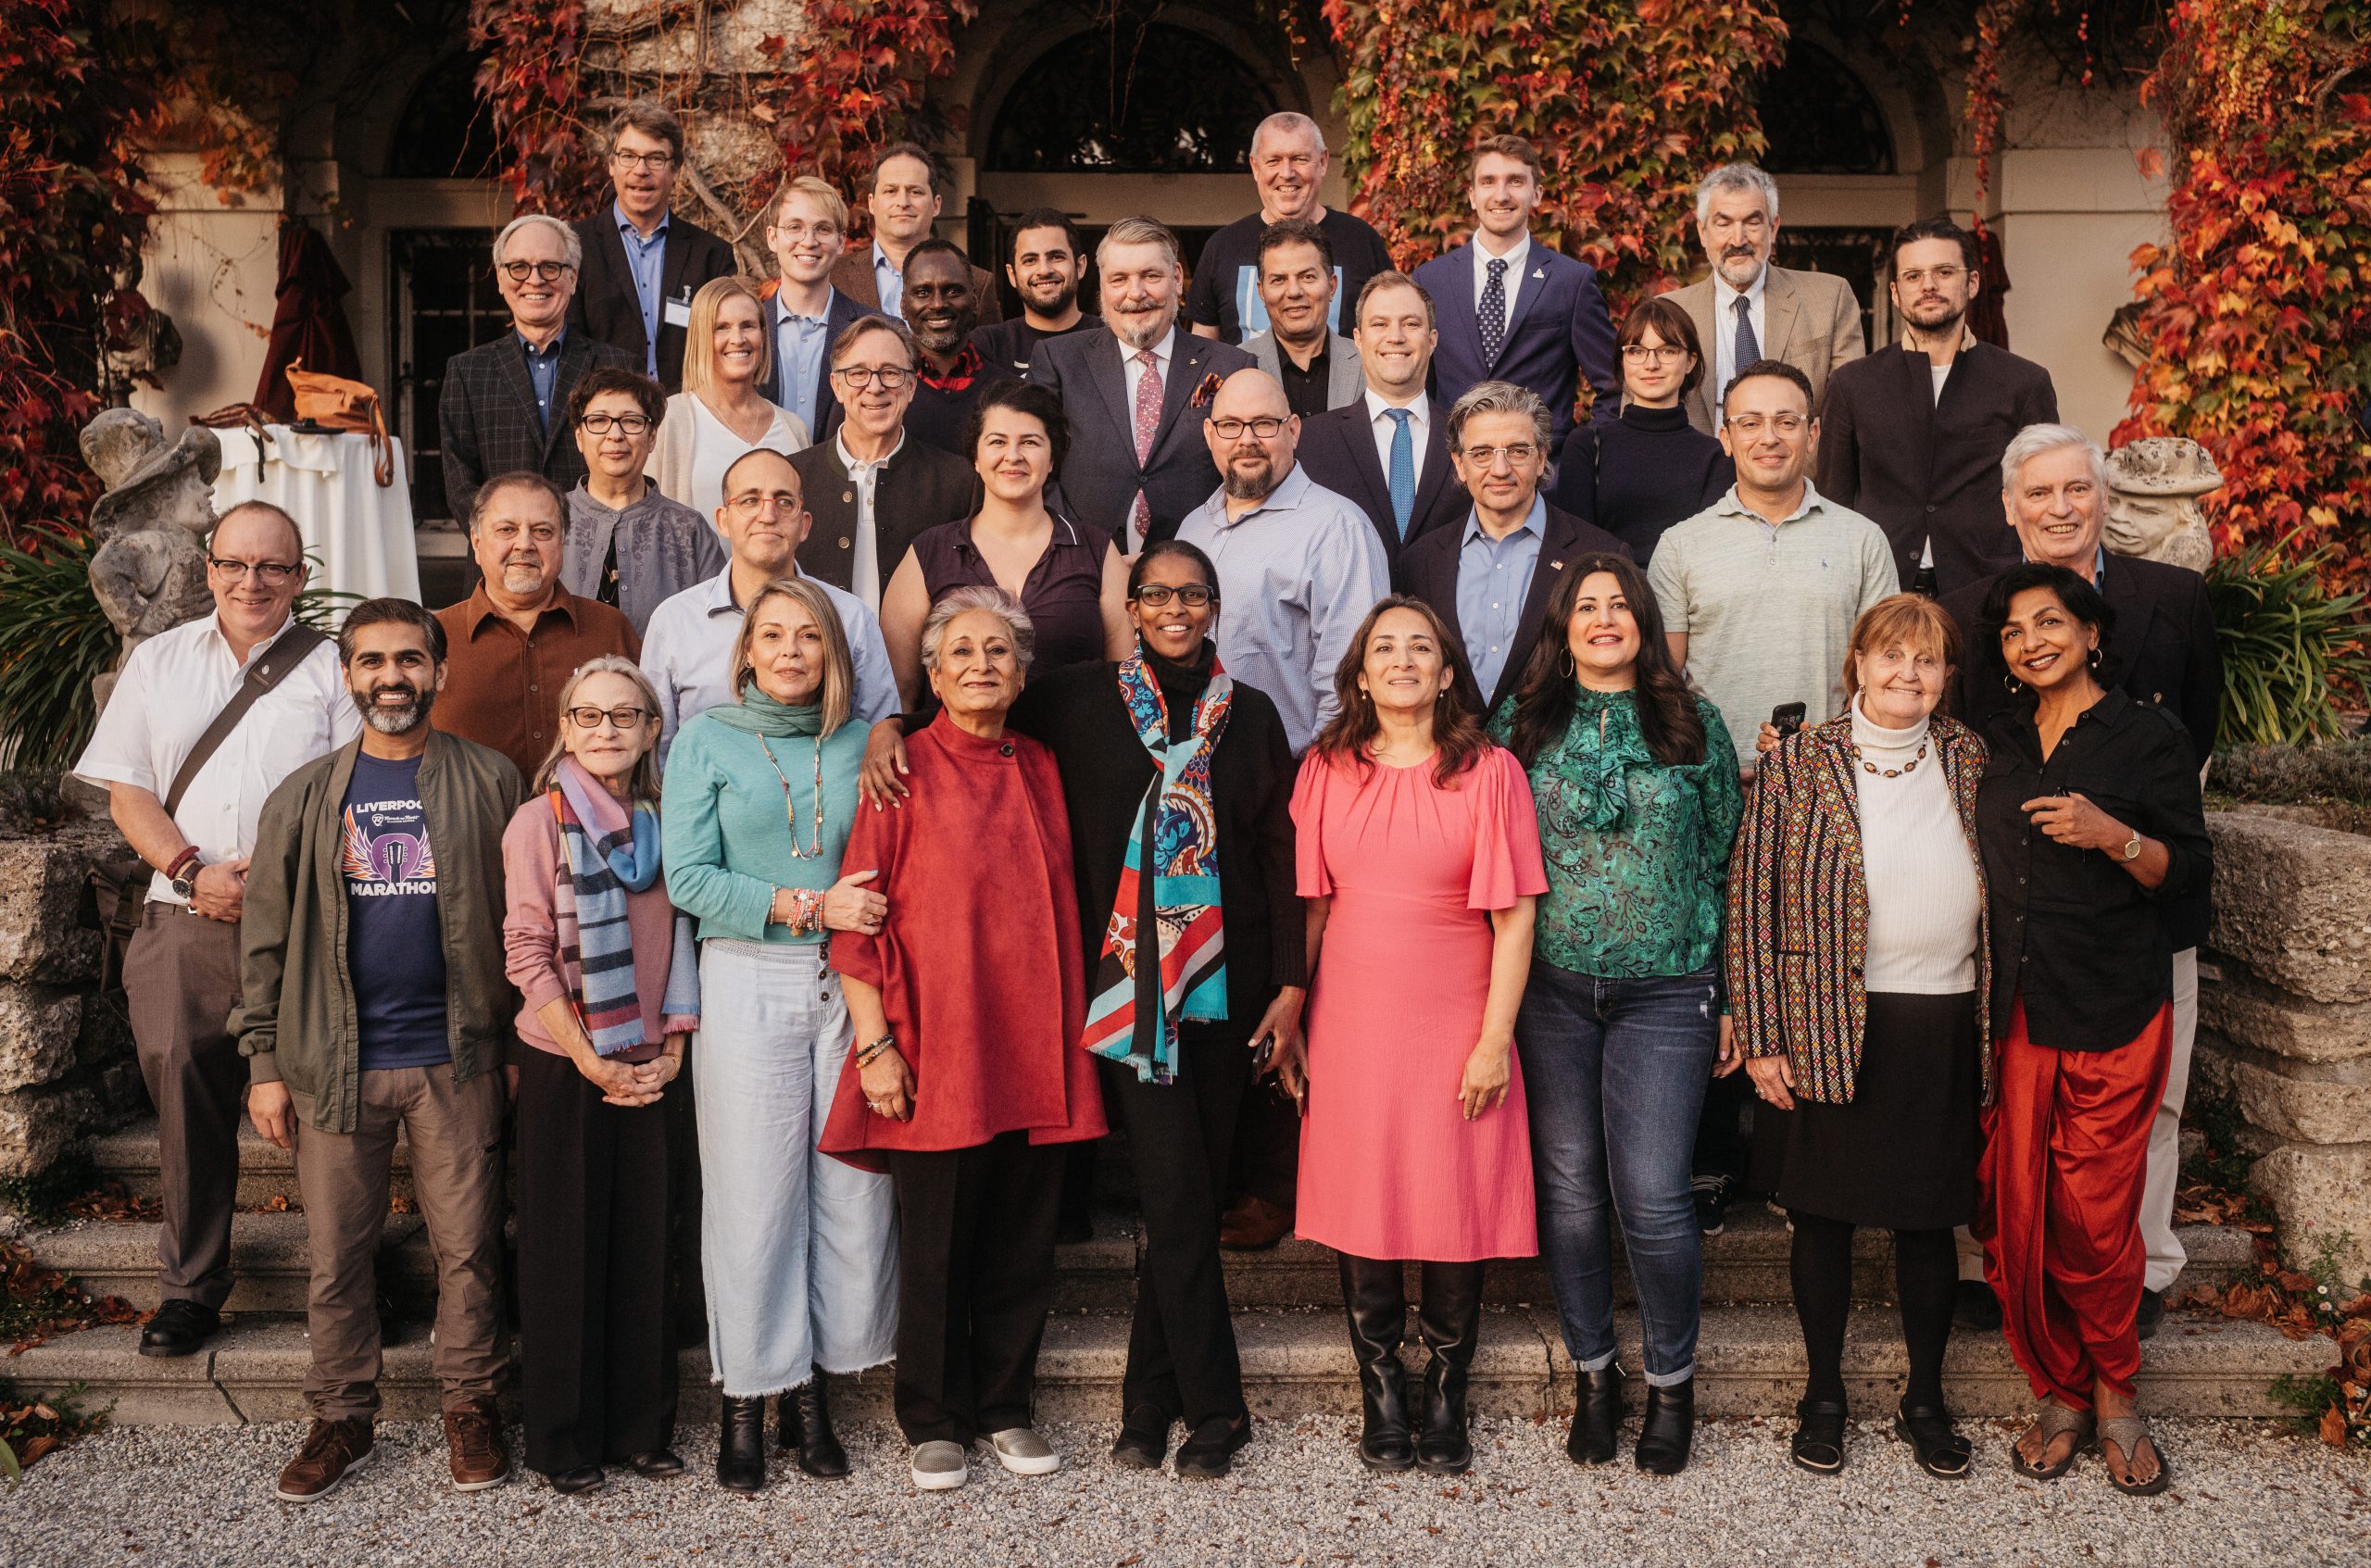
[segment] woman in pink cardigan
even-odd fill
[[[511,1066],[519,1150],[518,1256],[527,1463],[566,1494],[601,1486],[605,1462],[626,1464],[646,1477],[679,1474],[684,1463],[671,1449],[677,1400],[673,1341],[668,1323],[669,1139],[660,1098],[681,1071],[686,1040],[698,1022],[697,972],[687,922],[675,914],[659,873],[657,696],[632,661],[605,656],[581,666],[560,694],[559,740],[504,835],[507,972],[524,998],[516,1022],[522,1047]]]

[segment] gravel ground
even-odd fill
[[[470,1564],[470,1568],[644,1563],[1123,1565],[1477,1563],[1923,1565],[2213,1564],[2219,1568],[2371,1562],[2371,1462],[2251,1424],[2162,1423],[2177,1485],[2157,1499],[2128,1499],[2110,1489],[2095,1459],[2047,1487],[2018,1480],[2006,1467],[2010,1425],[1978,1428],[1978,1474],[1957,1486],[1926,1479],[1875,1424],[1859,1428],[1844,1478],[1824,1481],[1788,1467],[1778,1422],[1707,1423],[1685,1475],[1659,1481],[1623,1466],[1584,1474],[1563,1459],[1558,1427],[1477,1419],[1477,1469],[1460,1480],[1369,1477],[1350,1452],[1353,1422],[1329,1417],[1265,1424],[1231,1479],[1209,1485],[1112,1469],[1101,1457],[1109,1428],[1054,1428],[1049,1435],[1078,1467],[1032,1481],[977,1465],[966,1489],[924,1497],[910,1490],[895,1435],[872,1426],[847,1435],[859,1474],[847,1484],[813,1484],[779,1461],[771,1490],[753,1499],[729,1497],[708,1481],[713,1436],[686,1435],[691,1474],[667,1484],[624,1476],[593,1496],[564,1499],[530,1477],[468,1498],[448,1489],[440,1430],[427,1423],[384,1423],[371,1464],[322,1502],[298,1509],[272,1499],[270,1478],[303,1436],[298,1424],[107,1431],[44,1461],[0,1497],[0,1562],[51,1568],[87,1563],[292,1565]]]

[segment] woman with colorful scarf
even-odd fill
[[[809,1476],[844,1477],[850,1465],[832,1428],[822,1374],[862,1372],[892,1358],[898,1315],[895,1197],[886,1179],[817,1154],[817,1142],[851,1047],[852,1023],[826,945],[832,931],[878,932],[888,909],[869,872],[840,869],[854,821],[862,727],[847,723],[855,682],[847,635],[830,602],[812,581],[772,581],[751,599],[731,664],[737,701],[707,709],[680,729],[668,762],[664,839],[669,889],[678,907],[697,921],[706,1010],[692,1058],[703,1189],[702,1241],[712,1374],[722,1391],[718,1483],[748,1493],[765,1486],[764,1400],[780,1394],[779,1438]]]
[[[508,1071],[515,1089],[519,1157],[519,1264],[527,1462],[565,1494],[600,1486],[608,1461],[655,1478],[681,1474],[684,1461],[671,1449],[677,1401],[673,1337],[667,1323],[668,1136],[661,1097],[681,1072],[687,1035],[699,1022],[699,992],[688,922],[676,914],[659,880],[658,703],[634,663],[605,655],[578,669],[559,696],[559,740],[504,835],[507,972],[524,997],[516,1023],[522,1047]]]

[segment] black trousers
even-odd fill
[[[1239,1360],[1217,1242],[1230,1150],[1249,1071],[1249,1051],[1237,1029],[1188,1025],[1181,1028],[1179,1073],[1166,1086],[1144,1083],[1131,1065],[1108,1060],[1099,1063],[1105,1103],[1126,1128],[1144,1214],[1147,1244],[1138,1264],[1135,1304],[1123,1388],[1123,1413],[1149,1404],[1193,1428],[1209,1419],[1246,1415]]]
[[[670,1447],[677,1411],[676,1348],[670,1328],[668,1268],[669,1153],[667,1100],[690,1095],[688,1082],[672,1084],[658,1106],[610,1107],[568,1058],[531,1047],[522,1051],[516,1109],[518,1263],[526,1463],[547,1475]]]
[[[1724,1175],[1741,1185],[1747,1184],[1750,1164],[1748,1140],[1742,1126],[1741,1116],[1750,1099],[1750,1077],[1741,1070],[1724,1078],[1713,1078],[1708,1085],[1700,1115],[1692,1162],[1692,1173],[1698,1176]]]
[[[1035,1364],[1051,1298],[1054,1246],[1066,1145],[1031,1145],[1026,1132],[1011,1132],[972,1148],[945,1151],[883,1151],[899,1208],[899,1321],[893,1402],[900,1430],[911,1445],[942,1439],[967,1445],[980,1436],[1031,1424]]]
[[[1239,1098],[1239,1110],[1233,1140],[1232,1172],[1227,1192],[1229,1201],[1248,1197],[1261,1198],[1287,1210],[1296,1210],[1300,1134],[1300,1111],[1273,1074],[1254,1080],[1247,1071]]]

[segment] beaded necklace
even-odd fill
[[[1858,742],[1847,742],[1852,757],[1866,772],[1889,779],[1904,776],[1914,771],[1927,754],[1928,742],[1922,740],[1913,758],[1907,763],[1899,769],[1881,769],[1875,763],[1864,759]]]
[[[813,807],[813,842],[803,851],[798,845],[797,815],[788,782],[764,736],[759,736],[760,746],[782,784],[791,834],[791,854],[795,859],[820,858],[821,845],[825,824],[824,821],[821,753],[822,738],[819,734],[815,743]]]

